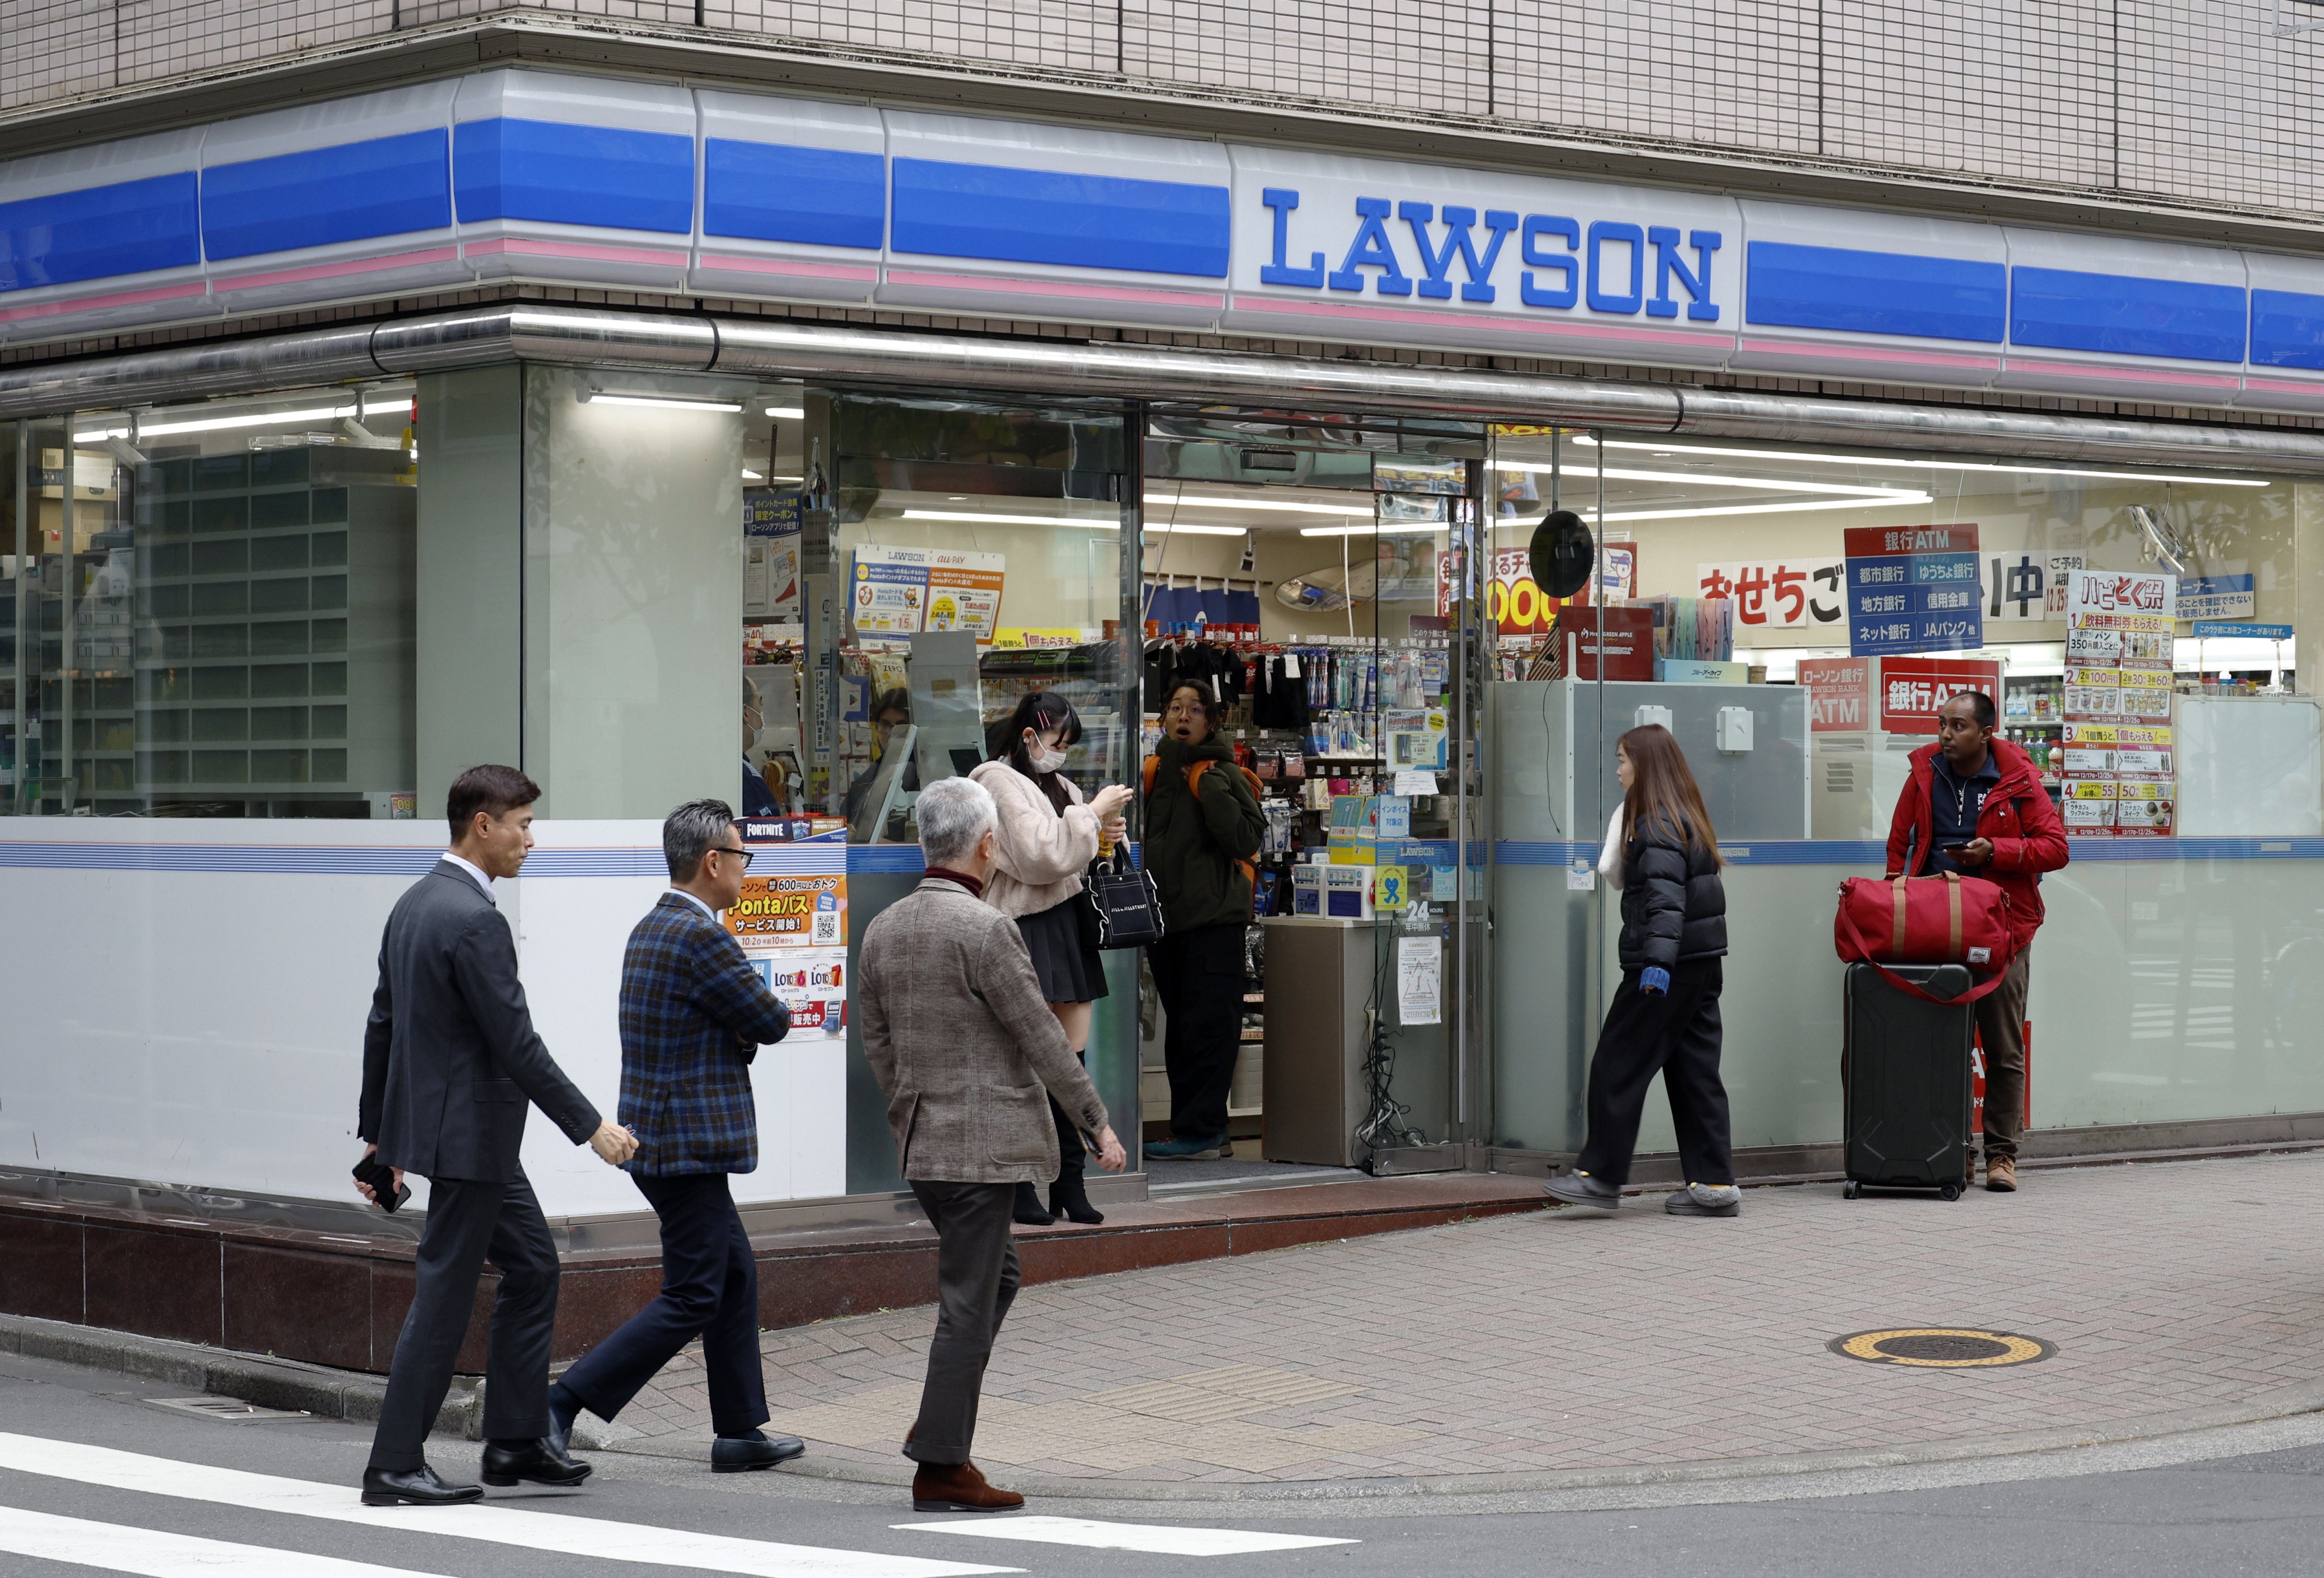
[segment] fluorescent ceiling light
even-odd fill
[[[1685,454],[1755,459],[2028,475],[2252,487],[2273,485],[2267,479],[2113,471],[2018,464],[1978,463],[1949,459],[1932,459],[1721,448],[1657,442],[1606,440],[1603,448],[1648,452],[1655,455]],[[1521,466],[1502,464],[1499,469],[1541,471],[1547,467],[1528,462]],[[1578,433],[1572,440],[1580,446],[1598,447],[1599,441]]]
[[[765,408],[764,414],[770,418],[785,420],[803,420],[805,414],[803,407],[790,407],[771,406]]]
[[[1776,513],[1927,503],[1933,501],[1928,493],[1902,493],[1877,498],[1821,499],[1793,503],[1747,504],[1664,510],[1609,511],[1601,518],[1606,521],[1666,520]],[[1589,512],[1581,512],[1584,521],[1595,521],[1600,518]]]
[[[1120,526],[1118,519],[1077,518],[1063,516],[991,512],[944,511],[907,508],[899,517],[906,520],[941,521],[974,523],[1058,526],[1115,531]]]
[[[718,401],[647,394],[620,393],[598,391],[586,391],[577,397],[580,402],[717,412],[741,412],[744,408],[739,401]]]
[[[1823,482],[1654,470],[1608,468],[1570,473],[1582,479],[1602,475],[1605,478],[1629,481],[1662,481],[1783,492],[1854,494],[1869,498],[1894,497],[1900,502],[1915,502],[1927,496],[1914,490],[1889,486],[1848,484]],[[1500,467],[1505,471],[1545,473],[1547,466],[1527,463]]]
[[[139,422],[136,436],[142,440],[171,435],[319,422],[354,414],[356,407],[352,401],[333,406],[250,413],[176,421]],[[128,438],[132,429],[126,425],[76,434],[76,442],[95,442],[108,437]]]
[[[1402,535],[1424,532],[1444,533],[1449,530],[1447,523],[1421,521],[1384,523],[1372,521],[1333,527],[1301,528],[1299,534],[1304,538],[1322,538],[1386,533]]]
[[[764,480],[761,473],[744,467],[740,474],[743,479],[756,481]]]

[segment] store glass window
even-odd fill
[[[2314,678],[2302,684],[2295,632],[2302,581],[2324,569],[2324,485],[2247,472],[2186,473],[2126,465],[1831,450],[1798,446],[1504,429],[1496,450],[1503,494],[1493,570],[1503,677],[1545,677],[1556,667],[1556,604],[1524,586],[1526,538],[1554,491],[1599,536],[1611,622],[1642,621],[1653,646],[1650,682],[1794,684],[1809,690],[1804,824],[1756,826],[1752,836],[1883,839],[1911,752],[1934,739],[1935,707],[1961,688],[1989,691],[1999,708],[1999,735],[2024,746],[2081,836],[2324,834],[2324,779]],[[2151,603],[2131,631],[2069,606],[2075,575],[2119,577]],[[1910,584],[1874,586],[1851,578],[1884,532],[1937,531],[1920,554],[1883,554]]]
[[[242,400],[94,412],[14,426],[9,452],[8,652],[4,737],[8,808],[15,814],[352,818],[411,816],[414,784],[413,620],[417,466],[412,384],[382,383],[358,389],[295,391]]]

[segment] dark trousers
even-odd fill
[[[417,1260],[414,1297],[396,1345],[370,1461],[372,1468],[405,1472],[422,1467],[424,1443],[445,1398],[467,1329],[483,1263],[488,1259],[502,1274],[490,1322],[484,1435],[493,1440],[535,1440],[549,1434],[548,1374],[559,1273],[557,1252],[534,1193],[521,1171],[507,1184],[434,1178]]]
[[[921,1463],[943,1465],[962,1463],[970,1458],[984,1372],[997,1333],[1016,1295],[1021,1278],[1010,1232],[1014,1185],[914,1180],[910,1186],[938,1235],[938,1313],[916,1427],[904,1454]]]
[[[609,1421],[689,1342],[700,1335],[713,1426],[719,1436],[746,1436],[769,1418],[760,1354],[756,1263],[725,1173],[632,1177],[659,1220],[663,1285],[655,1298],[561,1376],[560,1383],[590,1411]]]
[[[2017,952],[1999,985],[1975,1004],[1974,1013],[1985,1066],[1985,1096],[1983,1109],[1984,1151],[1987,1158],[2016,1158],[2025,1102],[2024,1012],[2030,981],[2030,947]]]
[[[1158,995],[1166,1018],[1165,1062],[1172,1096],[1172,1136],[1208,1141],[1228,1132],[1228,1100],[1240,1048],[1244,978],[1245,925],[1231,922],[1168,935],[1148,949]]]
[[[1626,969],[1607,1015],[1588,1078],[1588,1134],[1576,1167],[1618,1187],[1627,1182],[1647,1092],[1654,1075],[1662,1072],[1672,1109],[1685,1181],[1715,1186],[1734,1183],[1729,1104],[1719,1071],[1721,1035],[1719,999],[1723,981],[1722,960],[1714,958],[1682,962],[1672,970],[1667,993],[1649,995],[1639,989],[1640,970]]]

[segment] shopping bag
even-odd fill
[[[1120,853],[1095,862],[1084,875],[1083,897],[1096,923],[1100,949],[1134,948],[1159,941],[1165,931],[1157,891],[1150,875],[1141,867],[1126,866]]]
[[[2009,897],[1996,882],[1948,872],[1940,875],[1886,879],[1850,878],[1840,884],[1834,942],[1842,961],[1871,964],[1896,989],[1931,1001],[1973,1001],[1997,988],[2015,955]],[[1956,963],[1967,965],[1976,983],[1963,999],[1941,1000],[1886,966]]]

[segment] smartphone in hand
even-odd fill
[[[377,1206],[391,1214],[410,1199],[409,1186],[398,1184],[392,1168],[379,1161],[374,1154],[362,1158],[351,1169],[353,1177],[359,1182],[369,1185],[375,1194]]]

